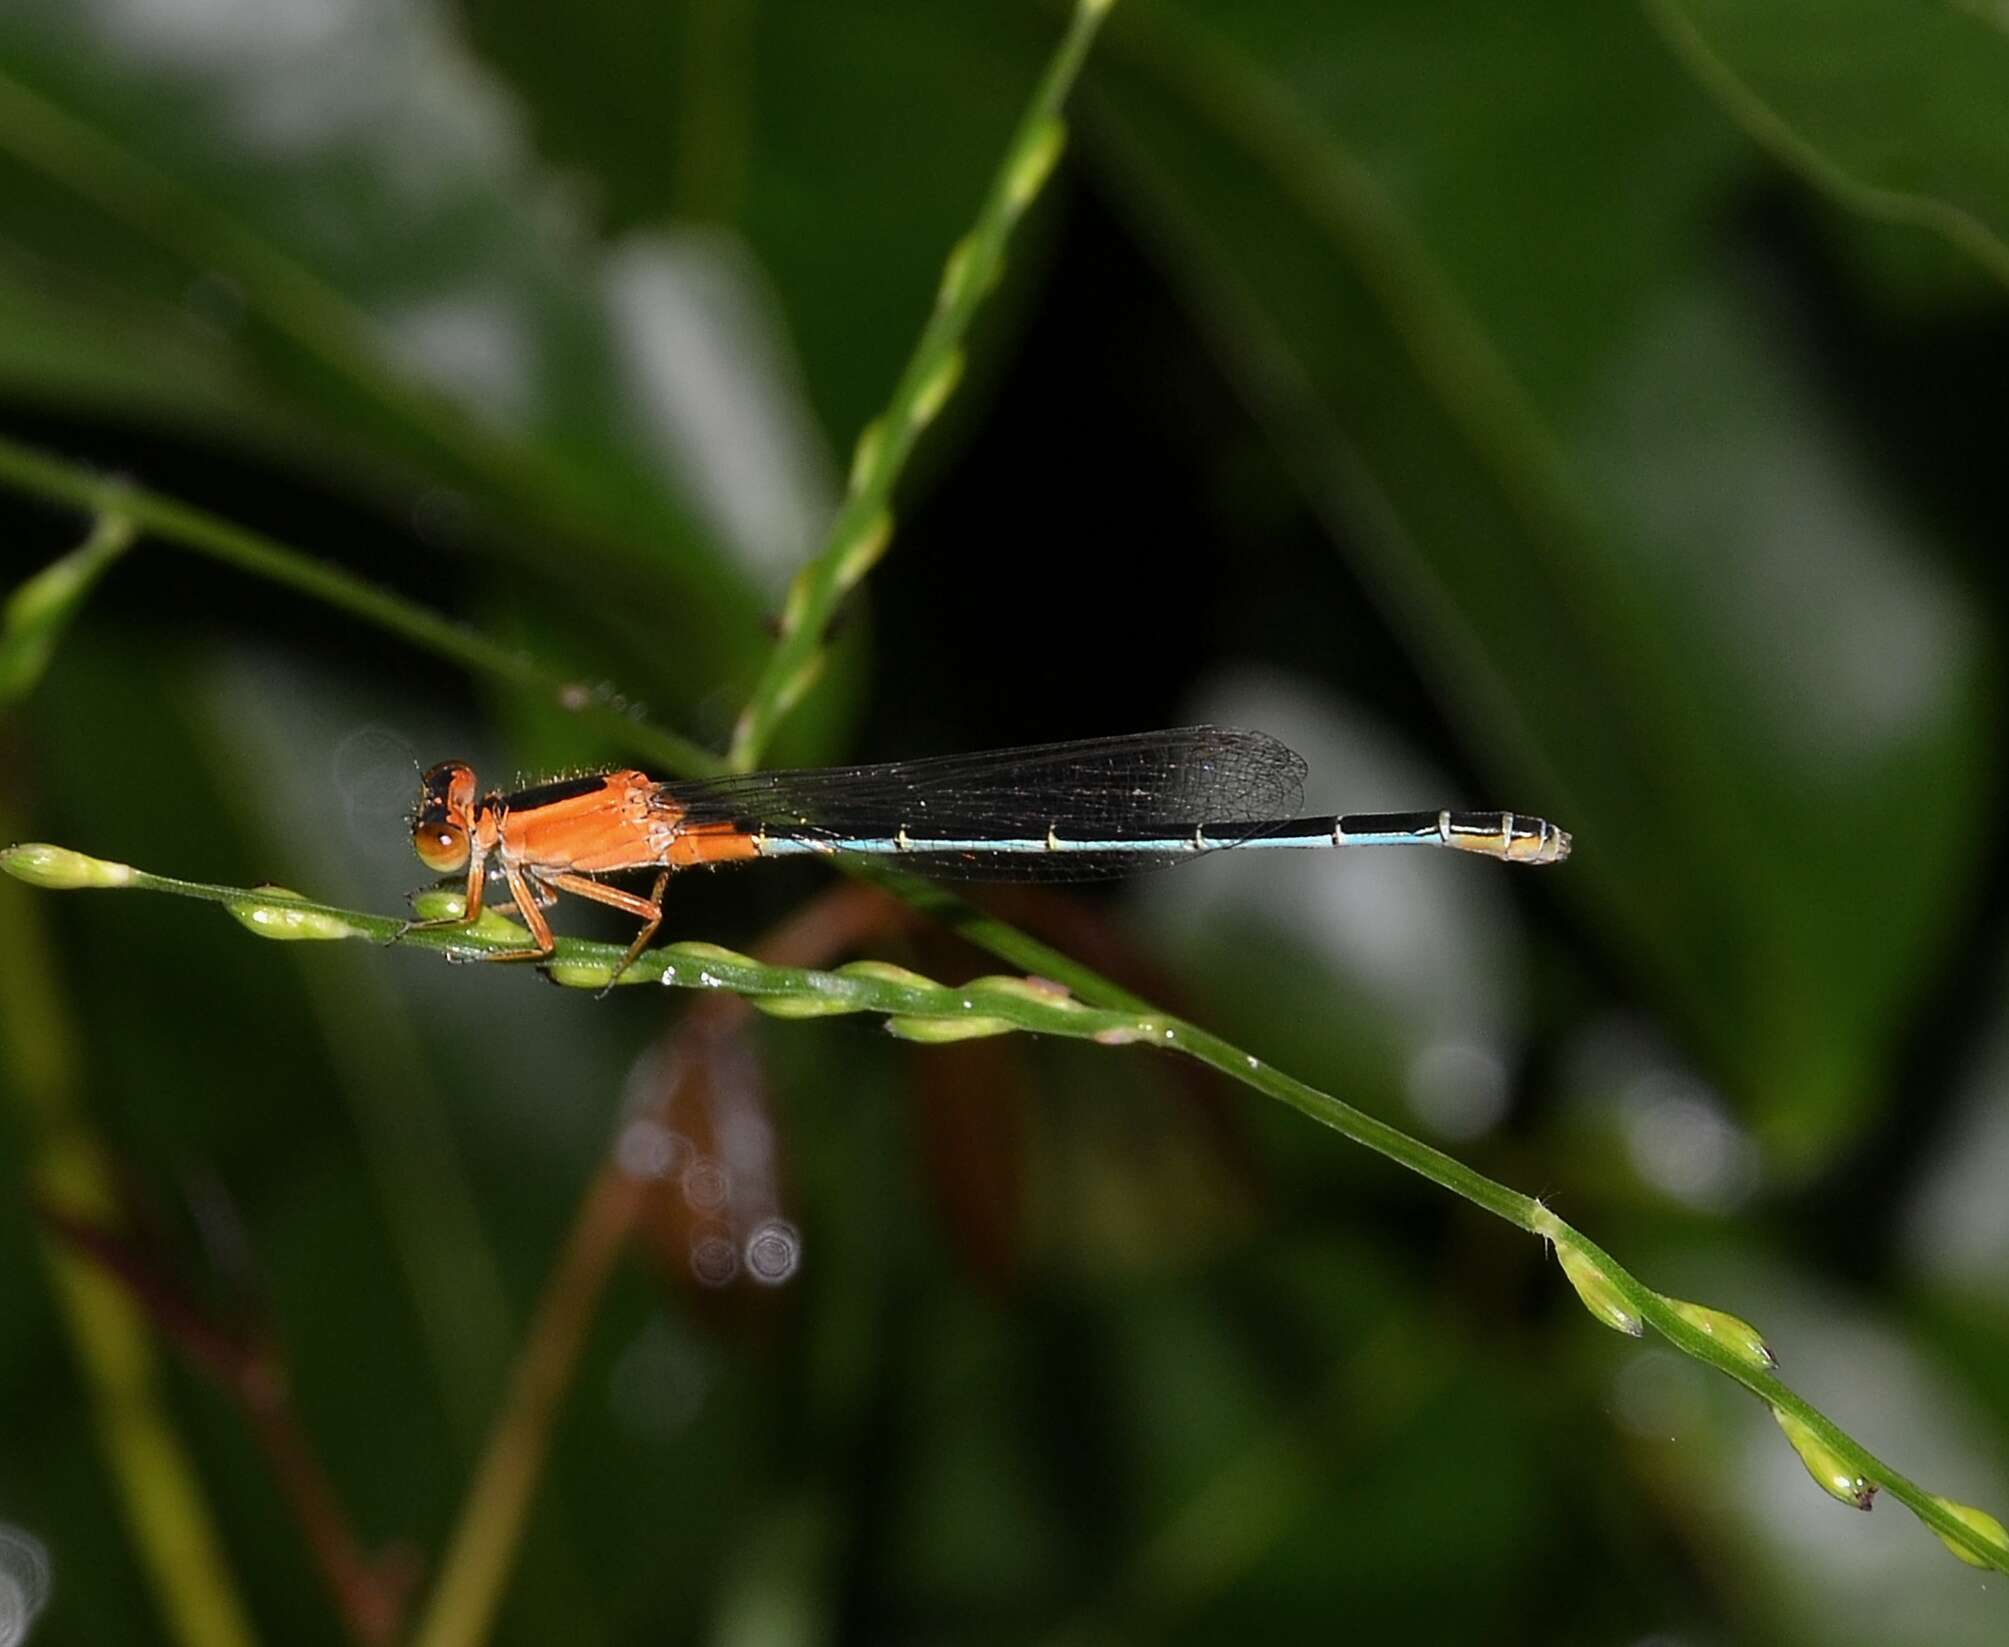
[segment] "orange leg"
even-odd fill
[[[609,987],[633,964],[659,929],[663,916],[662,903],[670,872],[666,869],[660,872],[648,897],[644,898],[576,874],[560,872],[547,875],[544,880],[553,888],[605,904],[643,919],[644,924],[613,974]]]
[[[528,927],[537,947],[491,953],[481,957],[488,961],[511,961],[548,958],[555,949],[555,939],[543,913],[540,901],[521,867],[505,861],[504,872],[516,911]]]
[[[482,911],[486,872],[485,859],[471,856],[464,898],[464,908],[461,915],[422,920],[407,920],[389,942],[395,943],[411,932],[467,927],[478,919]]]
[[[529,879],[532,898],[539,909],[548,909],[557,902],[557,894],[548,889],[532,875]],[[513,897],[500,903],[487,905],[493,912],[513,918],[522,919]]]

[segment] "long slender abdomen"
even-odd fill
[[[1116,861],[1163,862],[1220,850],[1303,849],[1398,845],[1446,847],[1519,863],[1544,864],[1562,861],[1570,851],[1570,836],[1540,818],[1497,812],[1471,813],[1442,811],[1433,813],[1368,814],[1254,822],[1204,824],[1183,835],[1064,836],[1055,828],[1042,835],[930,835],[904,825],[889,835],[846,835],[772,830],[752,838],[755,856],[843,853],[923,860],[942,856],[963,861],[1088,857]]]

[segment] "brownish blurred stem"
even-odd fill
[[[148,1322],[123,1290],[51,1239],[37,1244],[87,1403],[101,1456],[140,1570],[159,1610],[163,1638],[191,1647],[249,1647],[255,1636],[190,1448],[176,1427],[158,1382]],[[111,1155],[96,1131],[87,1103],[84,1044],[62,992],[50,938],[42,928],[36,903],[11,885],[0,886],[0,1095],[14,1112],[24,1167],[36,1197],[85,1218],[109,1220],[120,1210]],[[23,767],[0,758],[0,837],[9,833],[6,792]],[[0,718],[0,741],[10,726]]]
[[[586,1192],[558,1261],[541,1295],[500,1413],[470,1486],[426,1611],[413,1638],[414,1647],[474,1647],[489,1635],[549,1452],[552,1433],[608,1278],[640,1220],[649,1185],[625,1172],[610,1151]],[[870,937],[917,920],[913,912],[874,888],[847,884],[812,901],[755,946],[754,954],[772,965],[817,966]],[[698,999],[675,1031],[679,1039],[736,1034],[753,1011],[739,996],[720,994]]]
[[[586,1191],[557,1263],[542,1292],[502,1408],[479,1463],[413,1647],[473,1647],[488,1636],[548,1457],[552,1434],[603,1292],[622,1252],[642,1222],[652,1185],[625,1172],[611,1150]],[[755,945],[753,953],[767,965],[821,966],[870,940],[927,927],[923,916],[892,896],[866,884],[838,885],[804,906]],[[672,1032],[678,1043],[713,1042],[742,1033],[757,1014],[742,996],[720,993],[698,997]],[[1048,918],[1079,918],[1077,907],[1062,899],[1039,905]],[[666,1082],[657,1099],[653,1118],[662,1121],[676,1089]]]
[[[474,1476],[425,1613],[413,1639],[416,1647],[468,1647],[487,1639],[548,1453],[552,1430],[609,1275],[635,1221],[643,1187],[608,1160],[594,1176],[541,1299],[512,1375],[502,1409]]]
[[[157,1329],[236,1399],[302,1532],[313,1559],[331,1593],[347,1635],[361,1647],[384,1647],[398,1638],[416,1571],[412,1557],[394,1550],[374,1560],[356,1534],[292,1404],[289,1381],[275,1343],[263,1329],[241,1330],[222,1324],[144,1258],[131,1241],[114,1230],[45,1204],[38,1213],[46,1230],[120,1284]]]

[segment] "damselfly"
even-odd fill
[[[428,926],[464,925],[479,917],[489,875],[499,878],[537,946],[491,955],[492,960],[548,957],[556,945],[544,911],[565,893],[610,905],[643,921],[621,968],[636,959],[661,924],[664,890],[673,871],[771,858],[852,855],[891,859],[924,875],[980,880],[1075,880],[1122,875],[1223,850],[1411,845],[1453,848],[1518,863],[1551,864],[1569,855],[1570,836],[1542,819],[1505,812],[1440,811],[1297,817],[1306,763],[1282,743],[1260,732],[1198,727],[910,761],[663,782],[627,769],[478,797],[474,771],[464,763],[444,762],[425,773],[412,835],[421,862],[440,875],[467,874],[463,914]],[[605,884],[601,875],[657,869],[647,897]]]

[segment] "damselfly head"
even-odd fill
[[[471,768],[460,762],[443,762],[422,775],[419,807],[412,824],[415,852],[428,869],[445,876],[465,868],[470,854],[469,836],[474,822],[475,776]]]

